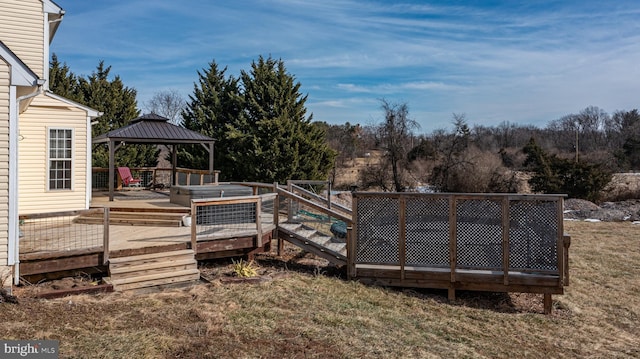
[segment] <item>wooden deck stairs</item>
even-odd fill
[[[185,283],[194,282],[200,279],[200,273],[198,269],[193,249],[182,249],[180,250],[166,251],[122,257],[110,258],[109,263],[110,280],[116,291],[122,291],[147,288],[152,287],[174,285]]]
[[[347,264],[347,254],[346,243],[338,241],[334,237],[321,233],[314,229],[300,223],[281,222],[278,226],[278,237],[287,241],[303,249],[327,260],[334,264],[339,266]]]
[[[181,226],[183,217],[190,214],[190,208],[124,208],[111,207],[109,215],[109,221],[110,225],[128,225],[145,226],[168,227],[177,227]],[[81,215],[75,219],[75,223],[90,224],[99,224],[103,223],[104,219],[103,215],[99,213]]]

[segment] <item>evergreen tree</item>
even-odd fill
[[[326,179],[336,154],[326,143],[324,128],[311,122],[313,115],[306,116],[305,102],[308,96],[302,96],[299,91],[301,84],[287,71],[282,60],[276,60],[270,57],[266,59],[260,56],[257,62],[253,61],[250,72],[242,71],[240,79],[244,90],[244,99],[246,119],[242,118],[228,135],[242,145],[242,150],[237,152],[236,163],[243,165],[236,168],[239,179],[269,182],[283,182],[289,179]]]
[[[553,155],[549,155],[536,144],[534,139],[532,138],[522,151],[527,155],[524,165],[532,171],[533,175],[529,182],[533,190],[537,192],[550,193],[564,193],[573,198],[578,198],[593,201],[597,201],[601,191],[610,181],[612,177],[612,173],[602,165],[598,164],[592,164],[581,161],[575,161],[563,159]]]
[[[97,120],[98,122],[92,126],[92,136],[96,136],[127,125],[141,113],[137,110],[136,89],[125,87],[119,76],[115,76],[113,80],[109,79],[111,66],[105,67],[104,61],[100,61],[95,71],[88,78],[79,78],[78,91],[80,102],[103,113]],[[157,156],[159,152],[156,145],[137,145],[133,144],[119,149],[115,154],[115,162],[117,166],[142,167],[146,166],[155,167],[157,163]],[[104,145],[93,150],[93,166],[102,167],[108,167],[108,149]]]
[[[66,63],[62,64],[58,61],[57,55],[54,53],[50,62],[49,79],[49,89],[56,94],[75,101],[80,101],[77,90],[78,86],[78,77],[72,73]]]
[[[232,77],[225,79],[226,68],[220,70],[214,60],[209,64],[209,68],[198,72],[198,83],[194,83],[194,94],[190,95],[186,108],[182,113],[184,127],[216,139],[214,158],[215,168],[221,171],[220,180],[237,180],[235,171],[238,165],[234,160],[236,156],[234,154],[239,150],[237,141],[229,138],[228,133],[243,116],[242,98],[238,86],[238,80]],[[183,147],[178,154],[179,162],[190,168],[203,169],[208,169],[208,154],[201,145]]]
[[[140,114],[137,109],[136,90],[125,86],[118,75],[113,80],[109,79],[111,67],[105,67],[104,61],[100,61],[95,71],[86,78],[74,75],[66,64],[61,65],[55,53],[50,63],[50,90],[59,95],[104,113],[92,127],[92,137],[97,136],[126,125]],[[116,152],[115,165],[134,167],[156,166],[158,151],[155,145],[127,145]],[[100,167],[108,167],[108,150],[105,145],[94,149],[92,155],[93,166]]]

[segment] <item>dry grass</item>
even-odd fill
[[[580,357],[607,358],[640,357],[640,226],[627,223],[602,223],[566,222],[566,231],[572,235],[571,258],[571,285],[564,296],[554,296],[554,313],[548,316],[542,315],[542,295],[462,292],[456,302],[447,303],[445,291],[405,290],[371,287],[337,278],[332,270],[318,276],[318,269],[299,265],[291,273],[261,284],[222,284],[218,281],[185,289],[145,295],[122,294],[118,293],[100,296],[76,296],[53,300],[38,300],[22,298],[20,304],[0,304],[0,337],[6,339],[28,339],[43,338],[60,340],[61,357],[80,358],[374,358],[567,358]],[[263,268],[268,265],[293,266],[294,262],[284,263],[266,255],[258,262]]]

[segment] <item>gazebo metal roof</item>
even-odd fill
[[[95,144],[108,142],[112,140],[116,142],[134,143],[177,144],[195,144],[199,143],[206,144],[215,142],[215,139],[185,128],[169,123],[167,118],[151,113],[139,117],[131,121],[129,125],[105,133],[94,138],[92,142]]]
[[[131,121],[129,125],[116,129],[95,137],[92,141],[93,144],[107,144],[109,148],[109,200],[113,202],[114,183],[115,175],[114,170],[115,164],[114,153],[118,148],[127,143],[137,143],[170,145],[173,147],[172,154],[172,174],[175,178],[177,156],[175,148],[176,144],[202,144],[209,153],[209,173],[214,174],[213,165],[214,147],[215,139],[176,125],[169,123],[169,119],[152,113],[141,116]]]

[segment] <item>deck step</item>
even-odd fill
[[[133,261],[131,260],[138,261],[142,261],[150,259],[188,255],[193,255],[193,250],[189,249],[182,249],[184,250],[179,250],[159,252],[147,254],[139,255],[124,257],[110,258],[109,260],[110,264],[119,263],[125,263]]]
[[[346,265],[347,257],[346,243],[340,242],[334,242],[333,238],[329,235],[321,233],[316,230],[298,223],[291,223],[283,222],[278,225],[279,229],[278,234],[280,238],[285,240],[317,255],[324,258],[337,265]]]
[[[110,219],[110,225],[133,225],[144,226],[167,227],[178,227],[182,225],[182,219],[179,220],[175,219],[138,219],[134,218],[122,219]],[[86,224],[102,224],[104,220],[96,218],[80,218],[76,219],[75,223]]]
[[[111,267],[111,275],[120,278],[150,274],[157,272],[159,270],[169,270],[173,271],[175,270],[190,269],[197,265],[194,257],[190,259],[186,259],[174,260],[170,262],[170,265],[166,262],[159,261],[155,262],[139,264],[132,264],[115,268]]]
[[[295,223],[283,222],[284,223],[279,223],[278,226],[285,229],[289,231],[295,231],[298,229],[303,227],[303,225],[299,223]]]
[[[193,250],[189,249],[185,250],[178,250],[124,257],[109,258],[109,269],[111,280],[116,291],[120,291],[158,286],[163,285],[191,282],[199,279],[199,272]]]
[[[187,214],[184,209],[177,209],[173,211],[163,208],[155,210],[153,209],[146,209],[142,211],[139,209],[132,209],[128,210],[123,208],[113,208],[109,214],[109,221],[111,225],[127,225],[150,226],[181,226],[183,217]],[[92,213],[79,216],[75,220],[76,223],[87,224],[102,224],[104,219],[103,214],[99,213]]]
[[[324,246],[330,243],[331,243],[331,237],[324,235],[320,234],[316,234],[309,237],[306,237],[310,240],[319,245]],[[297,233],[301,235],[303,234]]]
[[[112,280],[116,291],[123,291],[168,285],[172,284],[196,282],[200,279],[200,272],[196,269],[190,269],[176,272],[164,273],[161,275],[151,275],[143,277],[129,278],[132,279],[137,279],[137,281],[120,282]]]

